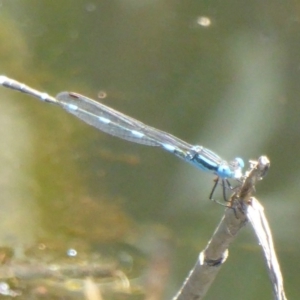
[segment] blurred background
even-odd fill
[[[117,0],[79,1],[1,0],[0,5],[0,73],[53,95],[65,90],[77,92],[104,103],[147,124],[168,132],[192,144],[203,145],[228,160],[240,155],[246,162],[265,154],[271,159],[271,168],[267,177],[257,187],[256,196],[264,206],[273,234],[288,297],[294,299],[300,296],[298,272],[300,265],[300,203],[299,198],[300,158],[300,1],[229,1],[195,1]],[[36,263],[46,263],[81,265],[103,259],[126,277],[131,286],[127,291],[113,275],[110,279],[96,281],[98,286],[107,288],[105,299],[125,299],[170,299],[177,291],[219,222],[225,208],[208,201],[214,178],[159,149],[133,144],[107,135],[89,126],[58,108],[4,88],[0,88],[0,242],[3,247],[0,261],[27,261],[32,267]],[[249,224],[229,249],[229,257],[205,299],[271,299],[272,291],[262,253]],[[63,295],[68,299],[83,298],[82,282],[70,285],[70,277],[60,273],[60,281],[50,280],[22,282],[22,289],[14,280],[10,290],[27,299],[37,299],[46,294],[52,299]]]

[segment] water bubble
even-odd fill
[[[200,26],[207,27],[209,27],[211,24],[211,20],[210,18],[205,16],[200,16],[202,17],[198,17],[197,22]]]
[[[106,92],[102,90],[103,91],[99,91],[97,96],[98,96],[99,99],[103,99],[107,97],[107,93]]]
[[[92,12],[96,10],[96,5],[93,3],[88,3],[85,8],[87,8],[85,9],[89,12]]]
[[[74,257],[77,256],[77,251],[76,250],[71,248],[72,249],[68,249],[67,251],[67,255],[70,257]]]

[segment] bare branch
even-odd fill
[[[247,216],[253,227],[260,244],[262,246],[269,273],[270,278],[272,283],[273,291],[276,300],[283,300],[287,299],[285,295],[283,284],[283,280],[276,254],[273,243],[273,239],[269,225],[265,215],[263,206],[259,203],[257,199],[252,198],[251,203],[247,208]]]
[[[221,221],[205,249],[200,254],[198,260],[178,293],[172,300],[198,300],[203,298],[216,276],[218,272],[228,256],[228,248],[235,238],[240,229],[247,223],[247,217],[245,213],[245,209],[251,201],[252,194],[255,190],[255,184],[265,176],[270,165],[268,158],[263,156],[256,161],[250,161],[250,170],[247,172],[242,184],[235,191],[231,198],[230,207],[226,209],[225,213]]]

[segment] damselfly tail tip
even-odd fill
[[[4,85],[5,83],[6,81],[7,83],[8,78],[6,76],[2,75],[0,75],[0,85]]]

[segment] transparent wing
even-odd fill
[[[179,139],[172,135],[149,126],[139,121],[117,111],[103,104],[76,93],[62,92],[55,97],[60,103],[60,105],[70,113],[74,115],[89,124],[108,134],[133,142],[150,146],[157,146],[164,147],[165,144],[169,144],[184,151],[188,151],[193,146]]]

